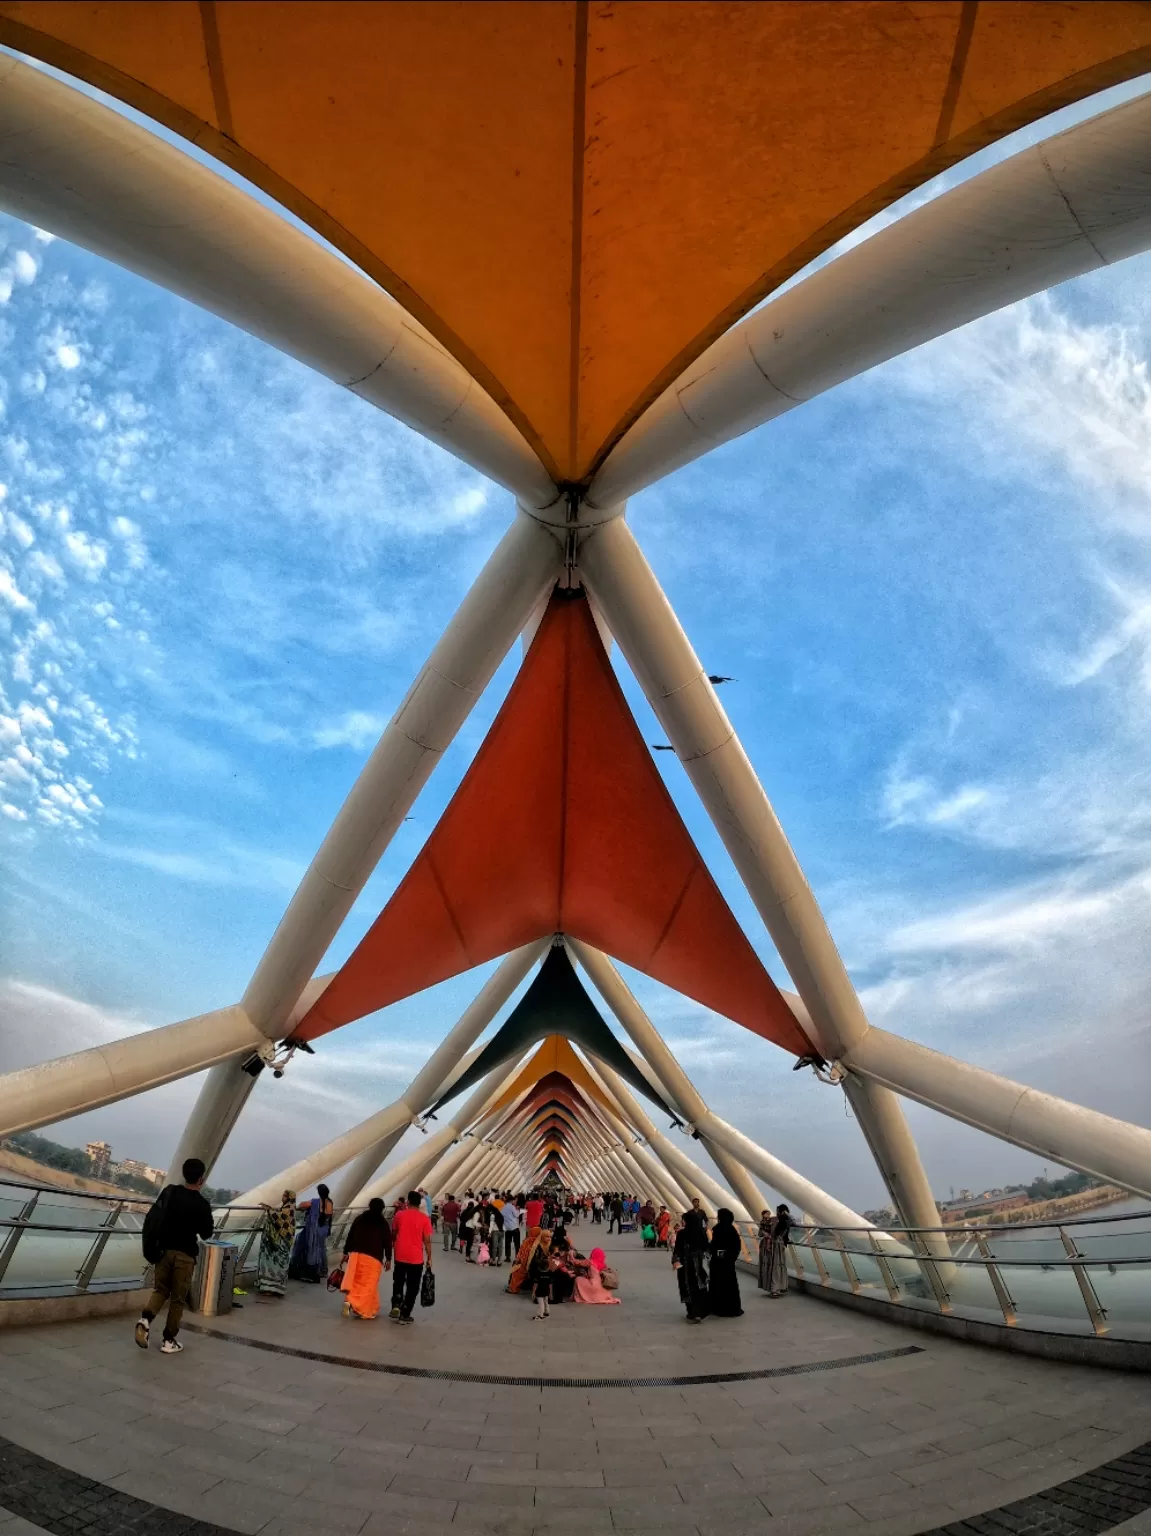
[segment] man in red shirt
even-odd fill
[[[417,1190],[408,1193],[406,1205],[398,1208],[392,1222],[394,1274],[390,1317],[401,1324],[412,1324],[412,1311],[420,1288],[424,1263],[430,1270],[432,1266],[432,1224],[422,1207],[421,1196]]]
[[[528,1200],[525,1209],[525,1218],[528,1231],[535,1227],[539,1227],[544,1207],[544,1203],[538,1192],[534,1192]]]
[[[461,1213],[461,1205],[450,1192],[441,1208],[440,1214],[443,1231],[443,1245],[444,1251],[449,1251],[449,1238],[451,1251],[458,1247],[458,1226]]]

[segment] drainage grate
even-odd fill
[[[307,1350],[242,1336],[186,1321],[181,1325],[185,1330],[248,1348],[354,1369],[404,1377],[476,1384],[514,1386],[536,1388],[647,1388],[729,1383],[792,1376],[814,1372],[836,1370],[909,1356],[923,1352],[922,1347],[913,1345],[849,1357],[755,1370],[691,1375],[635,1377],[573,1377],[527,1376],[492,1373],[478,1373],[398,1365]]]

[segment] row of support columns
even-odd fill
[[[602,619],[637,677],[732,859],[799,992],[793,1009],[838,1077],[903,1223],[930,1228],[939,1222],[928,1181],[898,1098],[902,1094],[1022,1147],[1151,1197],[1151,1131],[1066,1103],[870,1026],[797,859],[702,667],[618,508],[607,510],[594,528],[579,528],[578,569]],[[211,1167],[255,1083],[242,1063],[286,1034],[328,982],[312,973],[399,824],[512,643],[563,568],[563,549],[555,530],[522,509],[465,598],[376,747],[290,904],[240,1004],[0,1078],[0,1133],[48,1123],[211,1067],[173,1161],[173,1178],[185,1156],[198,1155]],[[606,957],[572,939],[569,945],[745,1209],[752,1215],[763,1199],[753,1174],[823,1224],[858,1225],[860,1218],[708,1110]],[[400,1099],[320,1151],[246,1194],[246,1201],[292,1184],[300,1189],[344,1165],[337,1192],[343,1205],[355,1201],[420,1110],[450,1078],[481,1031],[534,962],[524,950],[509,957]],[[672,1195],[704,1190],[663,1138],[658,1160]],[[626,1145],[601,1152],[609,1167],[652,1175]],[[659,1144],[644,1132],[649,1159]]]

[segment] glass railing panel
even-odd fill
[[[999,1272],[1015,1304],[1018,1326],[1026,1328],[1051,1329],[1058,1332],[1092,1334],[1094,1330],[1074,1273],[1066,1263],[1066,1254],[1060,1260],[1051,1264],[999,1264]]]
[[[22,1233],[0,1285],[0,1293],[15,1289],[41,1289],[49,1290],[76,1285],[78,1273],[94,1239],[92,1234],[70,1233],[64,1230],[44,1232],[26,1229]]]
[[[42,1195],[36,1206],[32,1219],[37,1225],[65,1228],[100,1226],[115,1206],[115,1201],[82,1201],[74,1198]]]
[[[1086,1267],[1086,1273],[1106,1315],[1106,1326],[1110,1336],[1138,1340],[1151,1340],[1151,1262],[1144,1264],[1093,1264]]]
[[[1065,1224],[1062,1229],[1071,1239],[1079,1252],[1089,1258],[1106,1262],[1123,1258],[1151,1258],[1151,1212],[1135,1214],[1125,1219],[1095,1224]]]
[[[145,1268],[138,1232],[114,1230],[109,1236],[91,1277],[90,1286],[99,1286],[121,1281],[141,1282]],[[96,1241],[95,1236],[88,1241]]]

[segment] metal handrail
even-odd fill
[[[127,1189],[117,1193],[70,1190],[47,1184],[40,1184],[31,1179],[19,1180],[0,1176],[0,1188],[9,1188],[25,1191],[34,1191],[40,1195],[54,1194],[66,1197],[70,1200],[84,1200],[150,1206],[161,1192],[161,1188],[157,1188],[154,1195],[136,1193]],[[260,1211],[266,1208],[265,1204],[242,1205],[223,1204],[214,1206],[214,1211]],[[356,1209],[367,1208],[353,1206],[345,1209]]]
[[[1034,1233],[1045,1228],[1064,1226],[1099,1225],[1112,1222],[1151,1219],[1151,1206],[1145,1210],[1101,1216],[1057,1216],[1024,1223],[996,1223],[991,1227],[980,1226],[979,1230],[1000,1234],[1013,1231]],[[818,1230],[867,1233],[872,1231],[892,1235],[941,1233],[949,1235],[966,1232],[974,1223],[955,1222],[947,1225],[924,1227],[901,1226],[894,1224],[882,1226],[838,1226],[834,1228],[821,1223],[793,1224],[793,1230]]]
[[[1097,1337],[1105,1336],[1112,1330],[1089,1271],[1116,1273],[1121,1269],[1151,1266],[1151,1255],[1090,1255],[1083,1253],[1064,1228],[1080,1225],[1074,1220],[1055,1220],[989,1229],[957,1223],[949,1228],[895,1228],[883,1233],[874,1228],[834,1228],[817,1224],[794,1224],[789,1252],[794,1273],[808,1285],[814,1283],[820,1288],[843,1289],[844,1282],[833,1281],[822,1253],[835,1254],[845,1269],[847,1287],[856,1295],[864,1288],[877,1289],[873,1281],[862,1282],[848,1254],[875,1262],[886,1293],[886,1304],[896,1307],[919,1306],[932,1298],[941,1315],[986,1310],[980,1301],[953,1296],[939,1271],[981,1270],[986,1274],[1006,1328],[1018,1327],[1021,1310],[1034,1312],[1026,1322],[1045,1331],[1060,1331],[1051,1327],[1051,1314],[1033,1300],[1022,1310],[1004,1282],[1009,1271],[1056,1271],[1073,1275],[1089,1326]],[[1035,1237],[1056,1233],[1064,1251],[1061,1257],[1031,1258],[992,1253],[987,1238],[1007,1229]],[[945,1232],[964,1243],[974,1242],[980,1251],[975,1255],[942,1257],[927,1247],[923,1234]],[[905,1300],[891,1268],[898,1263],[916,1264],[929,1293]],[[882,1249],[879,1238],[906,1235],[910,1251],[900,1255]],[[810,1253],[819,1275],[818,1282],[805,1281],[800,1253]],[[1084,1223],[1094,1225],[1151,1216],[1151,1212],[1089,1219]],[[846,1233],[865,1234],[869,1243],[849,1250],[842,1239]]]

